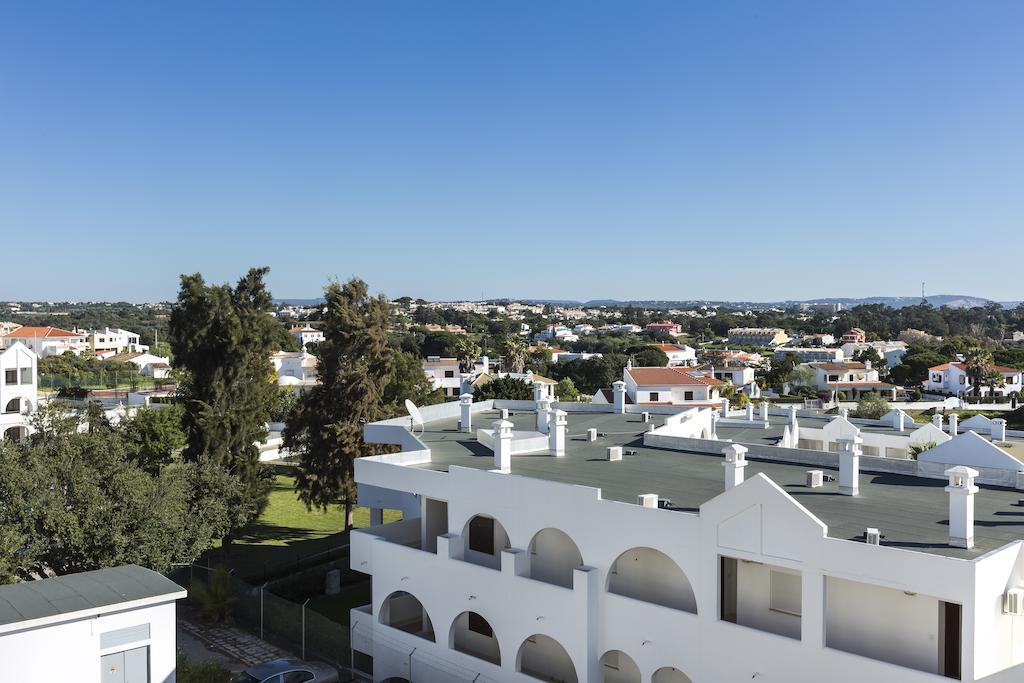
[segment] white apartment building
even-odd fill
[[[16,342],[20,342],[32,350],[41,358],[53,355],[60,355],[69,351],[78,356],[89,349],[85,334],[52,327],[43,327],[23,326],[2,336],[3,344],[6,348]]]
[[[0,586],[0,679],[11,682],[30,681],[50,682],[85,681],[100,683],[169,683],[175,679],[176,664],[175,601],[186,596],[185,590],[160,574],[138,566],[129,565],[39,580]]]
[[[787,354],[793,354],[797,356],[804,362],[839,362],[844,360],[845,354],[842,348],[804,347],[795,347],[786,346],[776,348],[774,352],[774,360],[783,360]]]
[[[20,342],[16,342],[0,352],[0,438],[7,438],[17,441],[24,439],[29,433],[29,416],[38,407],[38,385],[37,366],[38,356],[30,349]]]
[[[102,351],[112,351],[116,353],[147,353],[150,347],[140,344],[140,338],[138,334],[124,329],[107,327],[102,329],[90,330],[84,332],[88,349],[93,352]]]
[[[307,326],[303,327],[294,327],[289,330],[290,334],[300,341],[301,350],[306,350],[307,344],[314,343],[319,343],[325,340],[324,333],[320,330],[319,330]]]
[[[740,345],[763,346],[776,346],[785,344],[791,340],[782,328],[731,328],[728,332],[728,340],[730,344]]]
[[[697,358],[695,349],[685,344],[655,343],[650,345],[665,353],[669,360],[668,365],[672,367],[684,366],[689,367],[696,365]]]
[[[722,381],[730,383],[737,387],[744,388],[752,387],[755,383],[755,373],[754,369],[746,365],[731,363],[726,363],[719,365],[702,365],[697,368],[704,372],[709,376]]]
[[[665,416],[624,404],[567,411],[539,402],[466,402],[423,408],[423,429],[411,433],[407,417],[366,425],[366,441],[400,445],[401,452],[356,460],[360,504],[370,507],[373,527],[351,533],[351,567],[372,576],[372,602],[351,612],[354,663],[378,681],[558,681],[672,683],[764,682],[925,683],[945,679],[1007,683],[1024,679],[1024,520],[1015,515],[1021,492],[985,484],[992,475],[961,464],[924,471],[922,463],[863,455],[856,434],[835,453],[725,441],[761,431],[779,433],[775,414],[761,419],[695,408]],[[403,521],[380,525],[384,508],[403,510]]]
[[[599,390],[592,398],[593,403],[602,404],[614,404],[618,402],[620,391],[626,404],[671,405],[720,405],[720,389],[726,382],[710,376],[704,371],[682,367],[634,367],[628,365],[623,371],[623,380],[614,383],[612,388]]]
[[[895,399],[898,386],[880,381],[877,369],[872,368],[870,362],[842,361],[844,362],[816,362],[801,364],[815,371],[814,385],[820,392],[832,392],[837,395],[841,392],[849,400],[855,400],[867,393],[878,393],[890,399]]]
[[[900,341],[876,341],[872,342],[858,342],[854,343],[850,342],[845,343],[840,347],[843,351],[846,358],[852,358],[856,353],[871,348],[878,352],[881,357],[885,359],[887,366],[891,368],[896,366],[902,363],[902,359],[907,350],[907,343]]]
[[[459,361],[455,358],[445,358],[437,356],[429,356],[423,362],[423,368],[434,389],[442,389],[447,399],[457,398],[463,391]]]
[[[928,377],[923,383],[925,391],[946,394],[961,397],[969,396],[974,394],[974,389],[966,364],[959,362],[952,362],[929,368]],[[1004,381],[1004,386],[995,388],[995,396],[1006,396],[1013,392],[1021,392],[1024,388],[1024,372],[1017,369],[995,365],[990,365],[989,370],[1002,374]],[[979,394],[987,396],[991,393],[991,387],[983,385],[979,390]]]

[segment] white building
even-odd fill
[[[315,356],[305,351],[291,352],[279,351],[271,355],[271,361],[278,376],[278,384],[282,386],[288,386],[317,383],[318,379],[317,360]]]
[[[813,385],[821,392],[832,392],[837,395],[843,393],[847,400],[855,400],[867,393],[878,393],[891,399],[895,399],[898,386],[880,381],[877,369],[872,368],[870,362],[843,361],[845,362],[816,362],[801,364],[815,371]]]
[[[76,355],[88,350],[85,334],[52,327],[41,327],[23,326],[1,337],[6,348],[16,342],[20,342],[32,350],[41,358],[53,355],[60,355],[69,351]]]
[[[140,343],[140,338],[138,334],[124,329],[107,327],[102,329],[90,330],[84,332],[89,351],[112,351],[116,353],[123,353],[127,352],[142,353],[148,352],[149,347]]]
[[[124,353],[111,356],[106,360],[125,362],[129,362],[137,366],[141,375],[152,377],[159,379],[170,377],[171,369],[169,358],[148,353]]]
[[[755,373],[754,369],[746,365],[731,363],[726,363],[717,366],[707,365],[700,366],[698,369],[713,377],[722,381],[730,383],[739,388],[746,388],[752,386],[755,381]]]
[[[856,435],[834,453],[732,443],[721,439],[772,431],[756,419],[718,418],[712,410],[688,410],[665,418],[619,403],[601,412],[525,411],[526,401],[425,407],[423,434],[409,432],[405,417],[366,426],[366,441],[400,445],[400,453],[361,458],[354,465],[360,504],[371,508],[371,528],[351,533],[351,568],[372,575],[372,602],[350,612],[355,667],[372,670],[373,681],[552,681],[686,683],[753,682],[926,683],[944,679],[1001,683],[1024,680],[1024,521],[1013,514],[1021,492],[988,486],[976,469],[932,463],[938,475],[923,474],[916,460],[893,461],[861,454]],[[403,510],[403,521],[381,525],[384,507]],[[515,409],[506,421],[496,409]]]
[[[668,365],[673,367],[682,366],[691,367],[696,365],[697,358],[695,349],[687,345],[683,344],[656,343],[651,345],[665,353],[669,360]]]
[[[176,668],[175,601],[186,596],[186,591],[160,574],[134,565],[129,565],[21,583],[0,586],[0,679],[11,682],[32,681],[48,682],[85,681],[100,683],[169,683],[174,681]]]
[[[925,391],[946,394],[961,397],[969,396],[974,394],[974,388],[965,364],[960,362],[953,362],[940,365],[929,368],[928,377],[923,383]],[[1006,396],[1013,392],[1021,392],[1024,388],[1023,374],[1021,370],[992,364],[988,369],[1003,376],[1004,386],[995,388],[995,396]],[[979,390],[980,395],[986,396],[992,393],[989,386],[982,385]]]
[[[322,331],[307,326],[305,327],[294,327],[289,330],[290,334],[299,340],[302,350],[306,350],[307,344],[314,343],[319,343],[323,341],[325,337]]]
[[[37,366],[38,356],[30,349],[20,342],[16,342],[0,352],[0,438],[8,438],[19,441],[25,438],[30,431],[29,416],[38,406],[38,385]]]
[[[846,358],[851,358],[858,352],[871,348],[878,352],[881,357],[885,360],[888,367],[892,368],[902,363],[902,359],[907,350],[907,344],[902,341],[876,341],[874,342],[861,342],[853,343],[849,342],[845,343],[840,347],[843,351]]]
[[[437,356],[429,356],[423,362],[423,368],[434,389],[442,389],[447,399],[454,399],[463,393],[461,375],[459,363],[456,358],[444,358]]]
[[[728,331],[728,340],[730,344],[739,345],[764,346],[776,346],[785,344],[791,340],[782,328],[733,328]]]
[[[774,352],[774,360],[783,360],[787,354],[793,354],[797,356],[804,362],[839,362],[844,360],[845,354],[842,348],[804,347],[786,347],[777,347]]]
[[[625,393],[626,404],[675,405],[716,405],[720,403],[720,388],[726,383],[699,370],[675,367],[631,367],[627,365],[623,372],[622,388]],[[618,387],[614,386],[612,388],[599,390],[592,399],[594,403],[615,404]]]

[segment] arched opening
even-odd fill
[[[13,398],[8,402],[4,408],[5,413],[21,413],[21,398]]]
[[[652,677],[652,683],[692,683],[691,679],[680,670],[673,667],[664,667],[657,670]]]
[[[465,561],[495,569],[500,569],[501,557],[501,551],[510,548],[510,544],[508,536],[502,525],[495,518],[485,515],[476,515],[469,520],[464,527],[462,535],[464,542],[464,556]]]
[[[429,616],[418,599],[406,591],[398,591],[391,594],[382,602],[379,615],[380,623],[429,640],[433,642],[435,638],[434,630]]]
[[[582,564],[582,556],[575,542],[564,532],[555,528],[545,528],[535,534],[529,546],[530,558],[529,575],[534,579],[570,588],[573,586],[573,571]]]
[[[662,552],[648,547],[637,547],[623,553],[614,561],[609,575],[608,592],[696,614],[697,613],[695,597],[690,582],[678,564]]]
[[[22,426],[14,426],[6,429],[3,434],[3,438],[17,443],[24,441],[28,436],[28,431],[26,427]]]
[[[518,655],[517,670],[528,676],[553,683],[578,683],[576,671],[571,658],[561,644],[549,636],[537,634],[526,639],[521,646]]]
[[[634,660],[625,653],[619,650],[611,650],[601,657],[602,679],[604,683],[640,683],[642,679],[640,671]]]
[[[450,648],[492,663],[500,667],[500,649],[498,641],[491,626],[487,620],[477,613],[466,611],[457,616],[453,622],[450,633]]]

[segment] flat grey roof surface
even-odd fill
[[[126,602],[176,594],[184,589],[159,573],[134,565],[116,567],[15,584],[0,586],[0,626],[103,607],[111,606]]]
[[[972,558],[1024,537],[1024,506],[1016,505],[1024,492],[983,486],[975,498],[975,548],[969,551],[948,546],[948,494],[944,491],[945,481],[900,475],[861,473],[858,497],[839,495],[836,482],[826,482],[821,488],[809,489],[804,484],[807,469],[821,469],[837,477],[834,468],[756,460],[748,455],[747,478],[763,472],[827,525],[829,537],[862,540],[865,527],[877,527],[884,537],[882,544],[953,557]],[[635,503],[638,494],[653,493],[671,500],[673,508],[696,513],[701,504],[724,491],[724,476],[721,456],[643,446],[642,436],[647,427],[639,414],[569,413],[566,456],[560,459],[544,454],[513,456],[512,474],[599,488],[604,499]],[[415,467],[446,471],[452,465],[493,470],[493,452],[475,441],[475,435],[457,432],[457,419],[429,422],[421,439],[431,450],[432,462]],[[720,438],[749,442],[773,442],[772,430],[718,428]],[[523,412],[509,417],[517,430],[535,430],[535,414]],[[636,455],[626,455],[620,463],[605,460],[607,447],[615,444],[636,451]],[[474,428],[489,428],[499,414],[491,411],[474,415]],[[605,434],[595,442],[585,442],[585,431],[592,426]],[[654,416],[651,421],[660,426],[665,416]]]

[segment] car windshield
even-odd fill
[[[232,683],[261,683],[260,680],[251,675],[247,673],[242,673],[237,677],[232,680]]]

